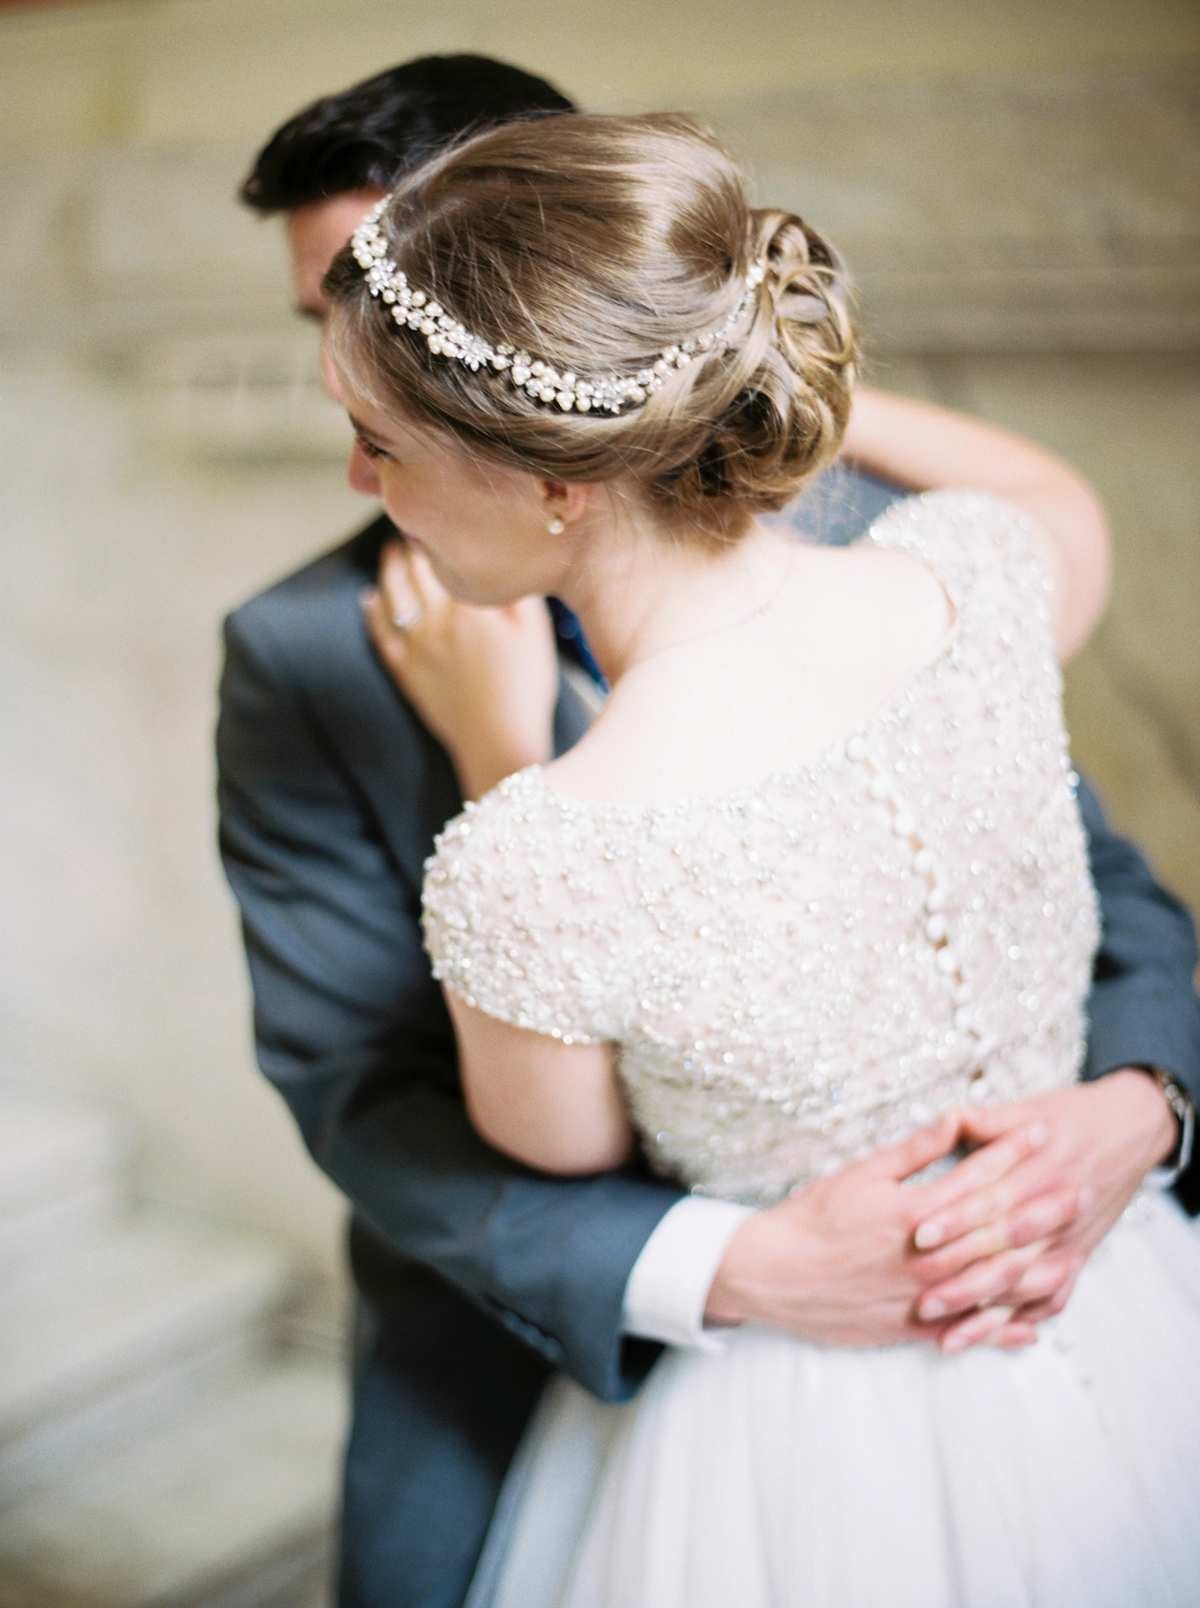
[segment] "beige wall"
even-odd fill
[[[1190,689],[1200,685],[1193,525],[1197,491],[1179,421],[1195,403],[1197,367],[1160,354],[1200,343],[1193,62],[1200,51],[1200,16],[1183,0],[987,3],[691,4],[674,12],[633,0],[415,5],[258,0],[109,0],[0,12],[0,677],[0,1075],[84,1089],[129,1114],[141,1138],[140,1177],[147,1192],[276,1230],[333,1270],[342,1213],[251,1063],[247,991],[232,907],[215,861],[210,742],[223,610],[350,528],[364,510],[342,485],[345,427],[312,384],[313,341],[290,323],[278,230],[239,213],[230,196],[257,141],[304,100],[422,50],[475,48],[534,66],[599,106],[687,105],[710,111],[781,199],[814,196],[861,269],[878,350],[900,352],[895,381],[1027,427],[1089,464],[1117,507],[1123,602],[1074,688],[1078,718],[1123,813],[1184,887],[1200,839]],[[1148,705],[1109,686],[1126,662],[1171,680],[1160,734]],[[1144,450],[1123,433],[1123,383],[1151,430]],[[1158,502],[1147,526],[1139,481],[1122,470],[1120,452],[1133,451]],[[1111,353],[1059,369],[1044,354],[1057,346]],[[1160,353],[1129,381],[1123,351]],[[1161,622],[1170,621],[1169,656],[1150,652]],[[1034,367],[995,367],[1009,347]],[[958,369],[959,348],[994,355]]]
[[[340,1259],[341,1211],[334,1192],[307,1159],[280,1102],[252,1065],[249,995],[233,909],[216,860],[211,740],[219,659],[218,622],[227,608],[350,528],[363,506],[346,491],[336,463],[241,472],[189,461],[149,431],[139,396],[63,366],[35,367],[0,363],[0,1003],[0,1078],[80,1091],[127,1117],[135,1146],[136,1177],[147,1195],[278,1232],[329,1272]]]
[[[436,6],[381,0],[108,0],[104,3],[19,10],[0,16],[0,154],[116,142],[149,143],[257,136],[305,100],[396,60],[431,51],[472,49],[533,65],[582,101],[599,108],[683,105],[727,95],[836,82],[1179,62],[1200,53],[1200,13],[1192,0],[796,0],[694,0],[674,7],[633,0],[441,0]]]

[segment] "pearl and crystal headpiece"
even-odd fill
[[[565,412],[603,410],[617,415],[625,406],[639,406],[661,387],[670,371],[686,367],[695,357],[721,345],[746,311],[765,275],[765,260],[756,261],[745,277],[743,294],[726,320],[710,334],[669,346],[637,374],[609,374],[589,379],[557,370],[547,362],[505,343],[495,347],[454,320],[435,300],[409,286],[405,275],[387,255],[387,245],[378,222],[391,197],[386,197],[377,204],[350,237],[354,258],[364,271],[371,295],[390,305],[395,323],[423,335],[431,353],[458,360],[474,372],[484,367],[506,373],[514,388],[521,389],[533,400],[556,405]]]

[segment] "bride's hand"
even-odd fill
[[[363,594],[362,606],[367,628],[379,657],[426,726],[449,752],[465,799],[477,799],[513,771],[552,758],[552,724],[559,680],[552,624],[543,600],[531,597],[503,608],[477,608],[455,601],[438,582],[425,558],[396,540],[382,549],[378,587]]]
[[[938,1274],[917,1305],[920,1318],[943,1325],[939,1343],[948,1351],[1013,1334],[1063,1309],[1085,1260],[1122,1213],[1149,1170],[1160,1163],[1176,1142],[1176,1121],[1160,1089],[1146,1073],[1131,1067],[1097,1080],[1006,1105],[976,1108],[963,1115],[963,1136],[981,1147],[957,1172],[964,1171],[1010,1135],[1035,1123],[1045,1130],[1046,1140],[1032,1155],[993,1183],[944,1202],[916,1229],[916,1244],[929,1247],[924,1272]],[[1066,1210],[1074,1196],[1076,1211]]]

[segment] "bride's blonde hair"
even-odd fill
[[[745,314],[725,339],[677,370],[644,403],[616,414],[567,412],[532,398],[506,375],[433,353],[421,335],[397,326],[348,247],[337,256],[324,284],[332,309],[328,339],[334,360],[354,390],[380,408],[447,434],[468,450],[556,481],[629,481],[664,524],[716,542],[737,537],[753,514],[778,510],[838,451],[848,415],[856,349],[848,283],[835,250],[792,213],[751,209],[737,165],[705,127],[682,115],[619,117],[566,114],[496,129],[460,143],[404,178],[378,221],[390,257],[406,276],[468,330],[496,346],[507,344],[581,377],[637,372],[665,350],[719,329],[746,290],[746,276],[760,260],[766,270]]]

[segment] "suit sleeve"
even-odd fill
[[[526,1170],[486,1146],[469,1125],[459,1091],[452,1030],[420,941],[419,894],[397,867],[367,805],[302,700],[272,660],[271,643],[235,615],[227,624],[218,736],[220,843],[225,870],[239,904],[255,1002],[255,1037],[260,1066],[288,1103],[312,1155],[370,1227],[401,1255],[437,1272],[603,1401],[630,1397],[662,1348],[621,1334],[621,1303],[630,1271],[659,1220],[680,1197],[678,1190],[625,1173],[562,1181]]]
[[[1172,1075],[1200,1105],[1200,1005],[1192,982],[1198,953],[1193,923],[1185,908],[1156,882],[1147,864],[1133,846],[1110,829],[1094,792],[1081,780],[1078,798],[1088,836],[1090,864],[1101,907],[1102,935],[1088,1001],[1089,1031],[1084,1077],[1090,1080],[1129,1065],[1158,1066]],[[1200,1201],[1200,1170],[1195,1163],[1179,1185],[1181,1195],[1193,1210]]]
[[[892,503],[908,495],[905,491],[840,461],[817,476],[777,518],[777,522],[792,527],[824,545],[846,545],[861,537]]]

